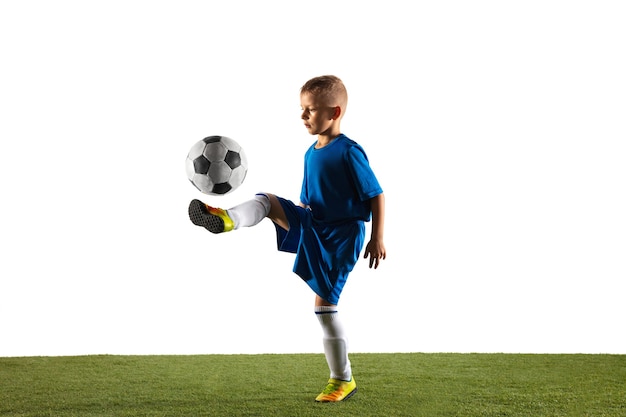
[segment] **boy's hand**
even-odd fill
[[[369,267],[375,269],[378,267],[380,260],[381,260],[386,258],[386,251],[382,240],[376,240],[372,239],[374,240],[370,240],[366,246],[364,254],[364,258],[369,258]]]

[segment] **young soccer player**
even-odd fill
[[[253,199],[226,210],[209,206],[198,200],[190,201],[189,215],[192,222],[214,233],[220,233],[255,225],[266,217],[272,220],[276,229],[278,250],[296,253],[293,271],[305,281],[315,293],[315,312],[322,327],[324,351],[330,371],[330,378],[326,387],[315,399],[319,402],[335,402],[350,398],[357,390],[348,355],[346,334],[339,318],[337,304],[347,278],[357,261],[365,240],[365,223],[371,219],[371,237],[365,248],[364,257],[369,259],[369,267],[377,268],[386,255],[383,239],[384,223],[384,195],[362,147],[341,133],[340,123],[345,112],[348,98],[344,83],[336,76],[320,76],[307,81],[301,88],[300,96],[304,126],[311,135],[317,135],[317,140],[305,153],[304,174],[299,204],[269,193],[258,193]]]

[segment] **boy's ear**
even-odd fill
[[[333,120],[337,120],[340,116],[342,111],[341,108],[342,107],[337,106],[335,107],[334,108],[334,112],[332,118]]]

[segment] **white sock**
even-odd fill
[[[352,379],[351,365],[348,356],[348,348],[347,339],[342,325],[338,316],[338,311],[336,306],[315,306],[315,312],[322,327],[324,349],[327,362],[330,369],[330,377],[336,379],[347,381]]]
[[[234,229],[238,229],[240,227],[248,227],[256,225],[268,215],[271,207],[268,195],[259,193],[255,195],[254,199],[245,202],[227,210],[228,214],[233,221],[234,225]]]

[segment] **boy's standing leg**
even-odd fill
[[[355,381],[352,375],[351,364],[348,355],[348,346],[347,339],[344,328],[339,317],[338,307],[327,302],[320,297],[316,295],[315,312],[321,325],[323,333],[323,342],[325,355],[330,371],[330,378],[326,387],[315,399],[319,402],[337,402],[348,398],[354,394],[357,390]]]

